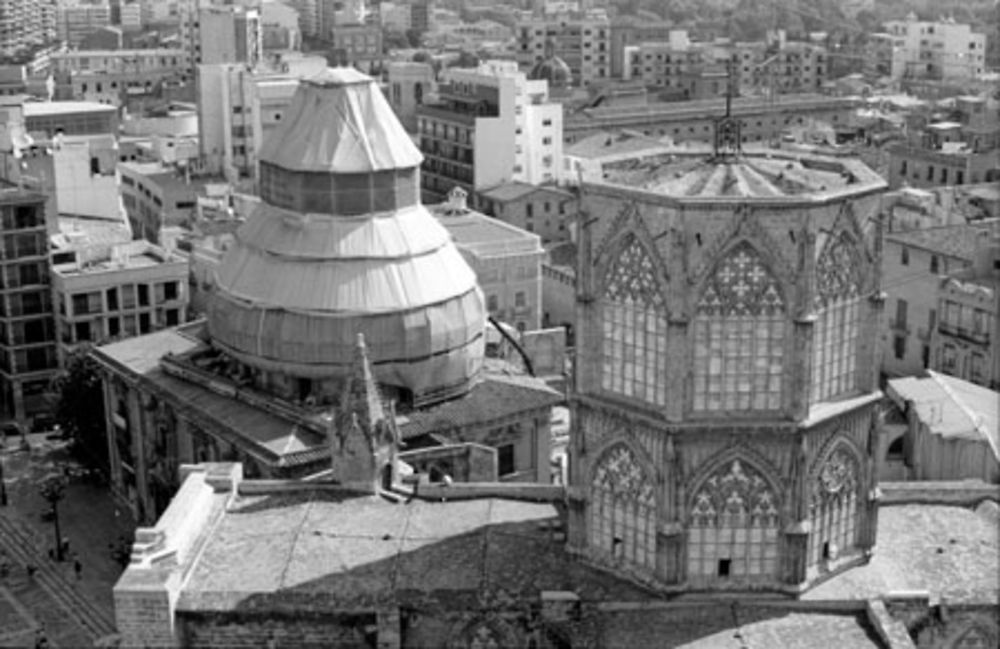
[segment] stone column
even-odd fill
[[[669,422],[683,422],[687,404],[691,395],[691,381],[692,371],[688,344],[689,320],[682,316],[671,316],[667,324],[667,339],[668,371],[667,376],[663,378],[667,383],[667,392],[666,417]]]
[[[659,526],[657,532],[656,563],[656,572],[658,578],[669,584],[677,584],[682,583],[686,575],[684,562],[685,548],[685,537],[683,524],[679,521],[671,521]]]
[[[790,370],[786,375],[785,382],[788,396],[786,402],[794,420],[801,421],[808,418],[812,377],[815,315],[808,315],[794,320],[793,343],[793,349]]]

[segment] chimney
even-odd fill
[[[468,211],[467,202],[468,194],[462,187],[456,186],[448,192],[447,201],[447,212],[450,214],[462,214]]]

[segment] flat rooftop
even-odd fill
[[[116,112],[116,107],[96,102],[80,101],[53,101],[49,102],[24,102],[23,107],[24,118],[86,113],[103,113]]]
[[[428,207],[432,213],[449,232],[457,245],[462,248],[487,256],[509,253],[542,253],[540,236],[471,209],[453,209],[446,202]]]

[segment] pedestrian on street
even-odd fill
[[[74,570],[76,577],[77,581],[80,581],[82,577],[82,564],[78,556],[74,558]]]
[[[37,571],[37,567],[30,563],[26,565],[26,571],[29,578],[33,578]]]
[[[36,629],[35,641],[34,644],[35,649],[48,649],[49,645],[49,642],[43,628],[40,627]]]

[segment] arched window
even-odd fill
[[[595,467],[591,483],[590,546],[615,560],[623,560],[648,569],[655,569],[656,503],[652,476],[646,475],[633,451],[623,444],[618,444],[603,454]]]
[[[697,306],[694,322],[694,374],[693,407],[695,411],[778,410],[781,406],[784,361],[785,303],[777,282],[755,251],[748,244],[740,244],[721,262],[708,282]]]
[[[833,560],[856,548],[859,488],[859,465],[854,455],[844,448],[838,448],[825,461],[814,478],[810,503],[811,534],[809,548],[809,565],[815,565],[825,560]]]
[[[602,300],[602,356],[603,360],[602,389],[663,406],[666,401],[666,317],[665,302],[652,258],[633,234],[625,237],[618,257],[609,269]]]
[[[766,480],[753,468],[737,460],[723,465],[699,487],[695,493],[689,513],[688,536],[688,577],[695,582],[724,578],[772,577],[776,572],[779,522],[779,502]]]
[[[813,374],[810,400],[814,403],[829,399],[853,390],[856,384],[857,352],[861,297],[861,287],[859,261],[853,251],[851,241],[842,234],[828,244],[819,259],[816,269],[816,290],[815,303],[817,317],[814,330]]]

